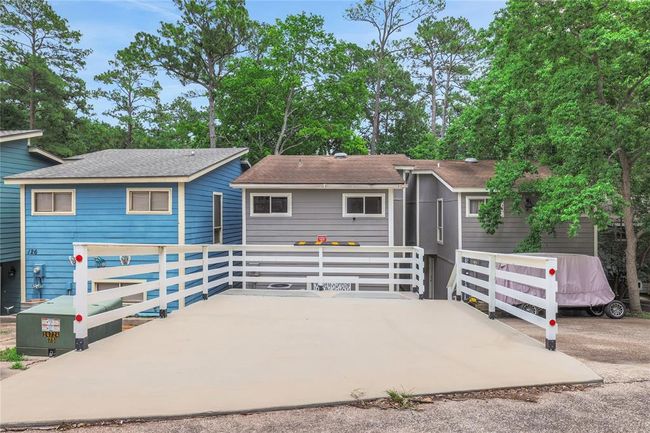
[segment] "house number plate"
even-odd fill
[[[41,328],[43,332],[60,332],[60,319],[46,318],[41,318]]]

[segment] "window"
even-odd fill
[[[132,285],[141,283],[146,282],[143,280],[107,280],[103,281],[94,281],[94,290],[99,291]],[[144,293],[137,293],[135,294],[126,296],[122,298],[123,305],[129,305],[144,301]]]
[[[164,188],[162,189],[127,189],[127,214],[171,214],[171,188]]]
[[[444,236],[444,204],[443,199],[437,199],[436,206],[436,239],[439,244],[443,244]]]
[[[285,193],[279,193],[259,194],[253,193],[251,196],[251,205],[250,216],[291,216],[291,194]]]
[[[213,193],[213,243],[217,244],[223,242],[222,222],[222,193]]]
[[[384,217],[384,194],[343,194],[343,217],[355,217],[359,216],[372,217]]]
[[[478,217],[479,213],[480,207],[488,201],[488,197],[466,197],[466,217]],[[501,209],[501,216],[504,217],[504,206],[502,202]]]
[[[75,215],[75,190],[32,190],[32,215]]]

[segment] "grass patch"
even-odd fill
[[[650,320],[650,312],[646,312],[634,313],[629,312],[625,315],[629,317],[630,317],[646,319]]]
[[[25,370],[26,368],[26,366],[20,361],[16,361],[15,363],[14,361],[10,367],[10,369],[19,370]]]
[[[390,390],[385,391],[386,392],[391,403],[392,403],[396,406],[401,409],[409,409],[414,408],[415,404],[413,400],[413,396],[403,391],[402,392],[395,390]]]
[[[8,348],[1,351],[0,352],[0,361],[9,362],[18,362],[23,361],[24,358],[23,355],[18,353],[15,347],[11,348]]]

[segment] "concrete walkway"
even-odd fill
[[[437,393],[530,385],[592,382],[601,380],[598,375],[578,361],[559,352],[549,352],[539,343],[461,303],[444,301],[419,301],[396,299],[374,299],[253,296],[225,296],[221,295],[173,314],[167,319],[154,321],[94,344],[85,352],[67,354],[2,381],[0,395],[0,419],[3,425],[36,424],[132,418],[185,416],[196,414],[233,412],[304,406],[349,401],[355,396],[366,398],[383,397],[389,388],[416,394]]]

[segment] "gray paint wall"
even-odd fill
[[[388,204],[385,202],[385,217],[359,217],[355,218],[342,216],[342,194],[347,193],[383,193],[388,201],[388,190],[274,190],[246,189],[246,243],[251,244],[291,244],[300,240],[316,240],[316,235],[323,234],[328,235],[328,240],[336,240],[343,241],[352,240],[357,241],[362,245],[388,245]],[[292,216],[283,217],[277,216],[260,217],[250,215],[251,200],[251,193],[282,193],[287,192],[292,194]],[[395,217],[397,212],[398,205],[394,207]],[[398,189],[394,195],[402,195]],[[395,236],[397,245],[397,229]],[[401,215],[401,205],[399,211]]]

